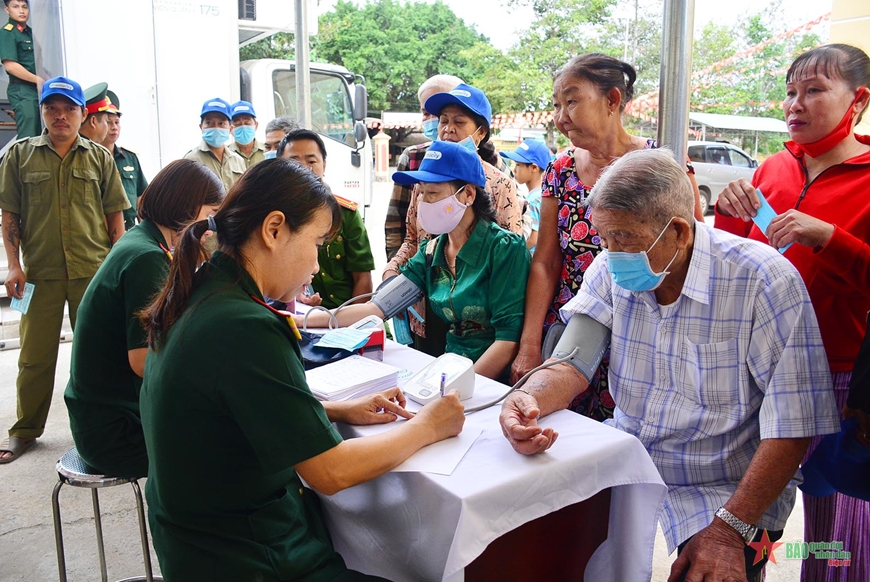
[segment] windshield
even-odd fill
[[[310,75],[311,81],[311,105],[312,129],[320,134],[353,147],[356,147],[352,105],[347,85],[341,76],[312,71]],[[296,108],[296,79],[295,71],[280,70],[273,73],[273,88],[276,116],[287,116],[293,119],[298,119]]]

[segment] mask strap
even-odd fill
[[[656,244],[657,244],[672,222],[674,218],[673,216],[660,233],[653,243],[646,252],[649,253]]]

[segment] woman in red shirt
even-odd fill
[[[794,61],[786,75],[786,97],[783,109],[791,140],[785,144],[786,150],[773,155],[756,171],[751,184],[743,179],[733,182],[720,194],[716,209],[715,226],[780,248],[801,274],[814,305],[833,378],[834,389],[840,407],[845,406],[852,369],[865,332],[870,301],[870,177],[870,136],[854,135],[854,127],[861,120],[870,99],[870,59],[860,48],[834,43],[805,52]],[[810,557],[802,565],[802,580],[870,581],[870,504],[838,493],[821,499],[804,495],[806,542],[841,541],[852,554],[850,567],[829,567],[827,561]],[[752,221],[761,205],[755,189],[759,189],[777,215],[763,233]]]

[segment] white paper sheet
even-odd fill
[[[483,431],[477,427],[473,429],[466,427],[458,436],[429,445],[421,449],[400,465],[391,471],[396,472],[417,472],[434,473],[444,475],[451,475],[459,463]]]

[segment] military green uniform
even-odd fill
[[[204,164],[216,174],[224,185],[227,192],[247,169],[243,158],[238,154],[226,147],[224,153],[222,162],[218,159],[205,141],[201,141],[200,145],[186,153],[184,158],[198,161]]]
[[[125,148],[115,145],[113,155],[125,191],[129,200],[131,207],[124,211],[125,229],[129,230],[135,225],[137,216],[137,201],[147,187],[148,183],[141,168],[137,154]]]
[[[374,269],[374,261],[365,225],[355,203],[341,197],[335,196],[342,208],[342,220],[340,228],[333,239],[322,246],[318,253],[319,272],[313,276],[312,286],[321,297],[323,306],[332,309],[352,298],[353,286],[353,272],[368,272]]]
[[[217,251],[206,268],[183,313],[156,350],[148,355],[140,405],[150,465],[146,489],[152,538],[166,580],[298,581],[373,580],[347,571],[340,555],[334,552],[316,495],[303,485],[293,466],[338,446],[342,439],[307,386],[300,350],[287,321],[253,300],[264,300],[252,278],[229,257]]]
[[[142,380],[130,367],[127,351],[147,347],[146,335],[138,320],[137,313],[148,306],[165,282],[170,263],[167,243],[158,227],[146,219],[124,235],[113,248],[87,288],[78,311],[78,322],[73,343],[70,376],[65,395],[72,433],[78,452],[88,465],[105,474],[123,477],[147,477],[148,462],[139,411],[139,396]]]
[[[9,73],[9,84],[7,90],[7,97],[15,114],[18,138],[38,136],[41,131],[41,125],[39,109],[39,97],[36,84],[22,80]],[[10,60],[18,63],[32,74],[36,75],[35,55],[31,28],[27,24],[21,30],[17,23],[10,18],[8,23],[0,29],[0,61]]]
[[[248,168],[265,159],[265,153],[264,146],[255,139],[253,143],[253,148],[250,156],[246,156],[240,148],[238,144],[234,142],[226,147],[230,149],[241,156],[245,161],[247,169]]]
[[[35,287],[28,313],[21,317],[18,388],[18,420],[9,432],[11,437],[38,438],[43,432],[51,401],[64,304],[68,301],[70,322],[75,326],[77,307],[89,282],[109,252],[110,241],[105,222],[105,215],[124,210],[129,204],[114,163],[107,149],[79,136],[64,159],[54,150],[46,130],[42,135],[17,142],[10,147],[0,165],[0,210],[20,215],[22,261],[27,279]]]

